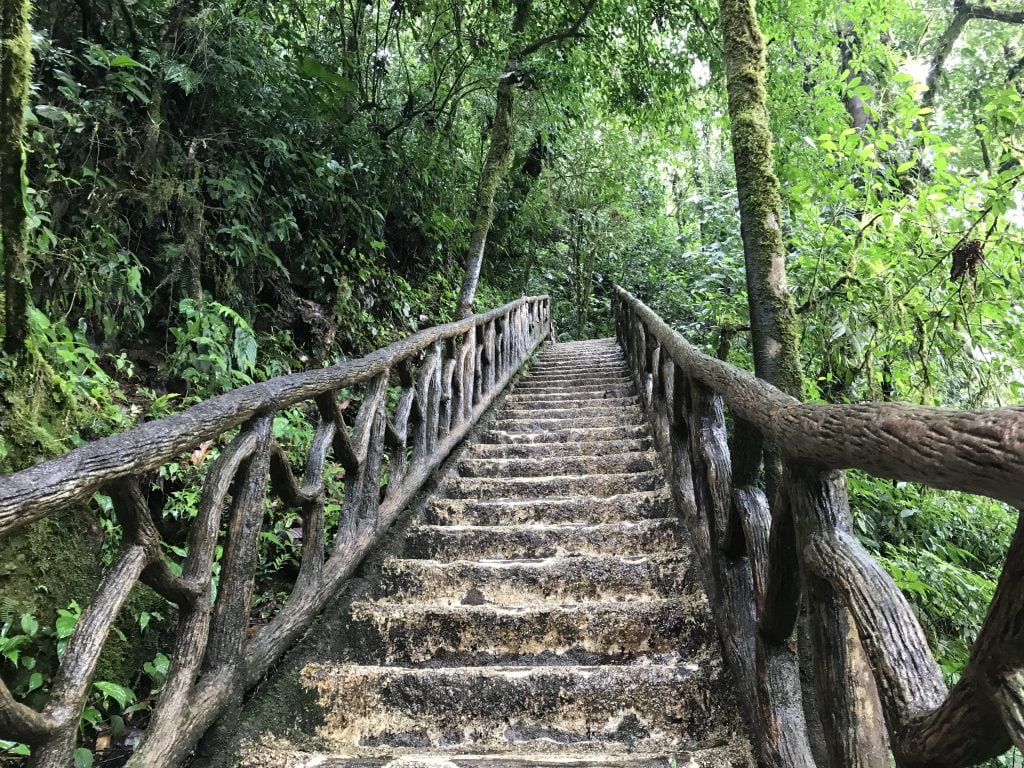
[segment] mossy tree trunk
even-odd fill
[[[766,764],[787,765],[780,757],[790,751],[806,756],[810,745],[814,762],[823,768],[877,768],[888,763],[881,713],[873,680],[852,619],[841,598],[826,581],[805,573],[788,591],[787,605],[803,604],[801,621],[807,634],[797,650],[793,631],[785,637],[765,636],[763,622],[758,629],[758,678],[770,684],[769,665],[775,670],[774,685],[786,681],[777,693],[799,690],[802,677],[805,718],[790,701],[780,710],[769,695],[764,701],[759,726],[767,734],[777,734],[781,755],[762,755]],[[719,0],[726,68],[728,104],[744,253],[749,312],[756,375],[799,399],[802,387],[797,316],[787,287],[785,242],[781,228],[782,202],[773,160],[773,144],[765,83],[766,65],[765,48],[754,0]],[[809,467],[783,467],[776,451],[767,444],[767,489],[772,509],[771,547],[794,552],[802,551],[815,531],[826,527],[853,530],[842,479],[821,471],[813,476],[811,497],[836,499],[834,518],[823,516],[798,493],[802,487],[793,470]]]
[[[4,349],[9,353],[16,354],[23,351],[27,335],[27,317],[30,283],[27,249],[26,211],[23,186],[24,168],[24,114],[30,82],[32,61],[29,21],[30,6],[28,0],[0,0],[0,234],[4,267],[5,325]]]
[[[773,163],[772,137],[764,83],[766,66],[764,43],[753,0],[720,0],[727,75],[728,104],[745,261],[747,289],[756,374],[789,394],[800,397],[802,390],[795,309],[788,292],[785,265],[785,245],[780,225],[782,205]]]
[[[495,197],[498,186],[507,174],[511,162],[514,113],[514,91],[519,59],[517,53],[511,53],[507,59],[505,67],[497,86],[495,111],[492,123],[490,142],[481,172],[463,281],[461,288],[458,309],[459,317],[471,316],[488,236],[495,216]],[[531,10],[531,0],[518,0],[511,30],[511,38],[514,42],[524,32]]]
[[[515,90],[518,79],[518,70],[521,62],[544,47],[569,38],[578,37],[581,29],[596,4],[596,0],[589,0],[583,6],[579,15],[563,29],[539,38],[519,49],[512,49],[506,60],[506,65],[497,85],[496,104],[488,150],[481,172],[473,221],[473,227],[465,263],[465,271],[457,310],[460,317],[468,317],[472,312],[488,237],[495,215],[495,196],[498,187],[507,174],[511,164],[514,121]],[[532,10],[532,0],[516,0],[514,17],[511,27],[511,39],[514,46],[526,29]]]

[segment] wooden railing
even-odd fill
[[[1019,523],[986,618],[959,681],[949,691],[912,610],[894,582],[853,536],[843,469],[855,468],[882,477],[990,496],[1020,509],[1024,499],[1024,408],[962,412],[894,403],[851,405],[803,404],[740,369],[699,352],[639,300],[617,287],[614,305],[618,337],[637,381],[676,497],[701,565],[719,633],[761,751],[760,764],[782,768],[887,768],[890,750],[900,768],[956,768],[970,766],[1024,744],[1024,525]],[[762,455],[777,458],[764,467]]]
[[[220,715],[238,706],[243,695],[308,626],[373,545],[546,336],[552,327],[548,297],[522,298],[492,312],[423,331],[361,359],[332,367],[273,379],[208,400],[178,414],[93,443],[0,480],[0,535],[102,492],[111,497],[124,532],[120,551],[79,619],[41,712],[18,702],[0,681],[0,738],[33,744],[32,767],[63,768],[71,764],[79,721],[105,641],[132,588],[141,581],[178,606],[178,622],[170,669],[141,744],[127,765],[137,768],[156,768],[178,764]],[[208,471],[179,576],[170,569],[144,492],[147,474],[207,441],[219,438],[240,427]],[[268,492],[302,513],[302,564],[286,605],[252,637],[248,630],[261,530]],[[308,402],[319,416],[302,478],[298,480],[272,432],[273,415],[281,409]],[[344,469],[344,498],[333,545],[325,548],[325,470],[329,456]],[[350,429],[335,393],[361,387],[361,405]],[[211,579],[225,505],[230,509],[215,601],[211,601]]]

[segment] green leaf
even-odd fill
[[[75,750],[74,757],[76,768],[92,768],[93,764],[93,753],[88,749],[80,747]]]
[[[23,614],[20,621],[22,630],[25,634],[31,637],[35,636],[38,630],[38,622],[34,617],[29,614]]]
[[[316,79],[329,84],[342,93],[353,93],[356,89],[355,83],[325,67],[322,63],[311,57],[303,57],[299,60],[298,69],[302,75]]]
[[[135,695],[131,690],[119,684],[107,681],[98,681],[94,683],[94,687],[102,693],[106,697],[115,700],[122,709],[135,700]]]
[[[109,62],[109,66],[114,67],[144,67],[141,63],[129,56],[124,54],[120,54],[111,58]]]

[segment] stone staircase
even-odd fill
[[[288,737],[274,732],[273,719],[263,718],[263,732],[245,742],[240,764],[249,768],[361,768],[370,766],[512,768],[555,767],[753,766],[700,581],[618,346],[611,339],[549,346],[459,458],[393,555],[381,560],[377,574],[347,606],[347,614],[297,666],[305,701],[287,706]]]

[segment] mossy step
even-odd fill
[[[602,401],[592,401],[588,404],[576,403],[564,405],[560,408],[538,409],[523,407],[519,404],[505,405],[497,412],[496,419],[500,421],[512,420],[521,421],[563,419],[580,419],[617,417],[622,418],[627,417],[631,421],[640,421],[642,415],[638,405],[634,404],[628,405],[606,404]]]
[[[352,660],[360,663],[429,666],[475,666],[496,664],[527,666],[593,664],[666,663],[673,660],[698,658],[714,652],[716,636],[703,592],[695,588],[688,594],[669,598],[575,605],[552,605],[512,608],[483,605],[432,606],[370,602],[353,603],[348,633],[352,638]]]
[[[484,526],[460,525],[419,525],[407,536],[404,557],[451,561],[471,559],[530,559],[589,554],[606,554],[628,556],[677,551],[685,544],[680,522],[672,517],[625,522],[595,523],[531,524]]]
[[[481,755],[454,754],[449,751],[427,752],[420,750],[401,750],[407,753],[395,755],[396,750],[385,756],[359,756],[305,752],[278,747],[250,747],[238,768],[667,768],[673,764],[681,768],[752,768],[754,764],[744,750],[732,748],[639,755],[618,755],[595,753],[587,755],[571,754],[503,755],[499,754]]]
[[[492,423],[492,429],[507,432],[524,432],[531,433],[549,430],[561,430],[566,429],[629,426],[644,424],[643,417],[639,410],[614,409],[591,415],[574,415],[518,418],[505,417],[502,413]]]
[[[531,367],[525,377],[533,379],[544,377],[557,376],[602,375],[628,376],[629,372],[624,362],[619,360],[604,363],[554,364],[540,364]]]
[[[574,456],[582,455],[593,456],[620,454],[650,451],[653,445],[653,439],[649,437],[627,440],[612,439],[592,441],[552,442],[515,444],[509,443],[475,443],[470,446],[466,456],[470,458],[504,458],[537,459],[545,457]]]
[[[687,552],[667,555],[627,557],[591,555],[515,560],[503,559],[447,562],[419,559],[386,559],[382,567],[376,593],[381,601],[414,603],[424,605],[489,605],[509,607],[548,604],[568,605],[620,599],[661,598],[682,594],[699,583],[698,576]]]
[[[538,391],[546,388],[559,387],[564,388],[606,386],[617,386],[624,387],[633,384],[632,379],[625,373],[613,375],[598,372],[594,373],[567,374],[534,376],[525,376],[515,385],[515,391]]]
[[[493,427],[485,431],[481,436],[480,441],[486,443],[517,444],[542,443],[588,442],[604,440],[628,440],[641,439],[650,437],[649,427],[645,424],[594,427],[567,426],[562,428],[541,430],[536,432],[515,432]]]
[[[660,488],[654,491],[634,492],[605,497],[572,496],[540,499],[505,500],[448,499],[435,497],[428,502],[424,519],[427,524],[508,525],[525,523],[608,522],[628,521],[671,516],[674,512],[674,506],[667,488]]]
[[[541,742],[569,747],[615,743],[642,751],[717,745],[732,740],[732,712],[723,712],[717,691],[725,685],[720,663],[713,659],[677,665],[418,668],[342,665],[327,663],[310,663],[301,672],[302,685],[315,694],[323,711],[323,725],[316,734],[331,745],[357,747],[470,748],[481,751],[515,748],[527,750]]]
[[[459,474],[463,477],[497,478],[534,477],[548,476],[645,472],[655,469],[659,466],[657,457],[652,451],[612,454],[551,456],[536,458],[469,458],[461,460],[458,465]]]
[[[604,386],[599,384],[581,384],[577,386],[570,386],[555,384],[520,389],[517,387],[512,390],[508,398],[514,402],[521,399],[542,400],[563,399],[577,401],[583,399],[627,397],[637,397],[636,386],[630,381],[629,384]]]
[[[637,396],[609,397],[602,396],[590,398],[568,397],[547,399],[512,394],[507,398],[502,406],[506,409],[537,411],[545,411],[553,409],[603,407],[639,407],[640,401]]]
[[[441,494],[453,498],[466,498],[476,500],[526,498],[535,499],[551,497],[588,496],[596,497],[617,495],[630,492],[656,490],[664,484],[664,477],[659,468],[651,471],[598,474],[587,474],[558,476],[497,478],[463,477],[449,478],[442,483]]]

